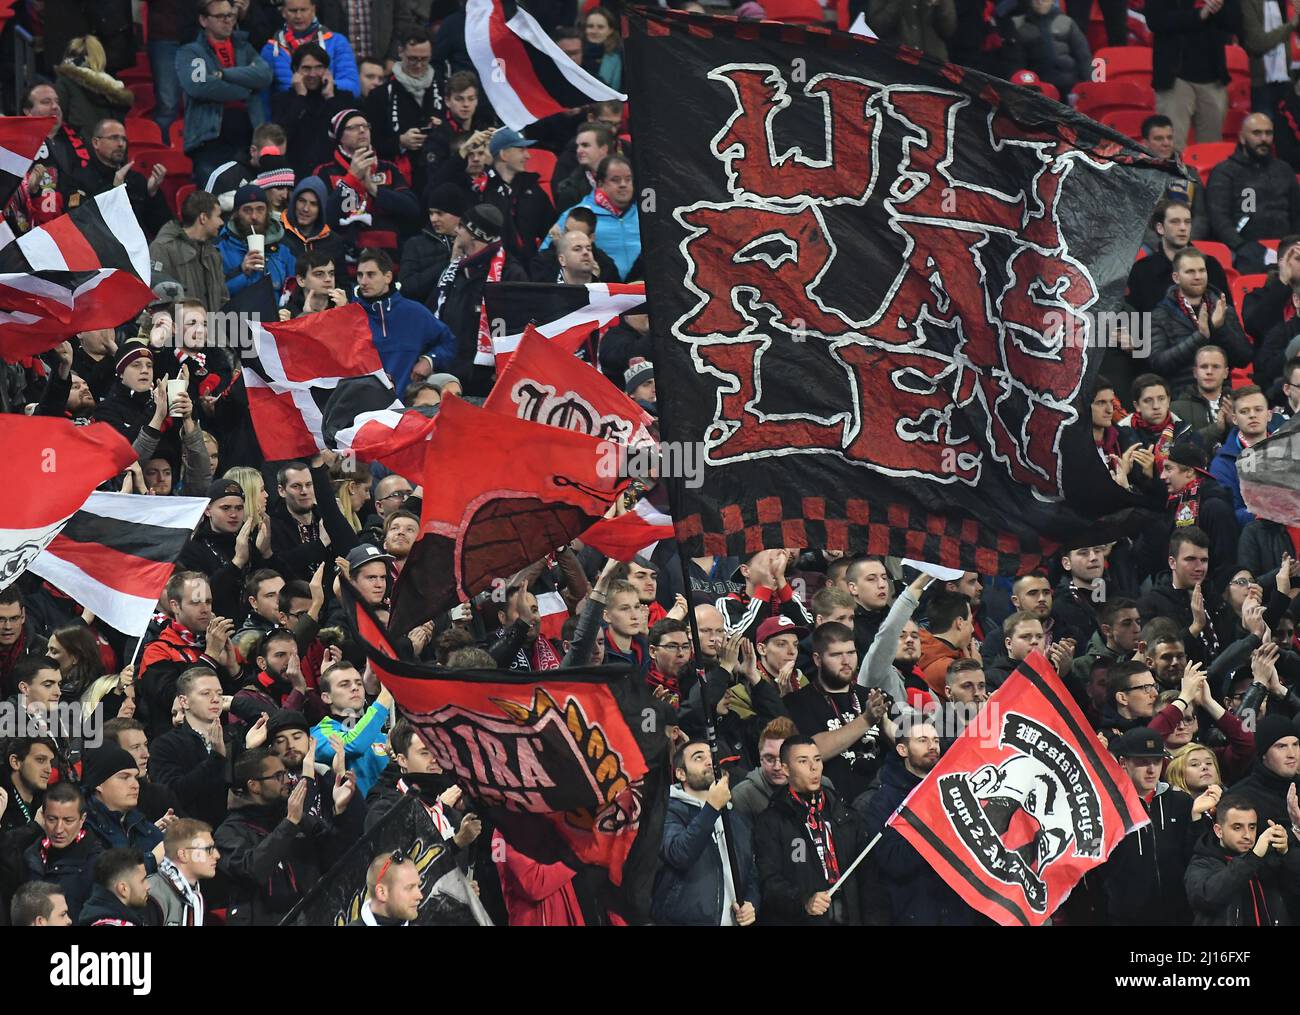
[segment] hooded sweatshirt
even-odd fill
[[[240,266],[248,252],[247,232],[237,218],[232,218],[223,228],[217,240],[217,247],[221,254],[228,288],[232,296],[258,281],[262,276],[245,274]],[[286,281],[295,273],[294,257],[285,243],[284,227],[278,218],[268,215],[265,237],[265,261],[264,274],[269,276],[277,292],[282,291]]]

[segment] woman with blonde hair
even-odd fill
[[[246,466],[230,468],[222,478],[238,483],[243,491],[246,512],[255,514],[259,516],[265,513],[269,499],[265,487],[262,475],[258,469]]]
[[[120,81],[106,72],[106,53],[99,39],[92,34],[71,39],[64,52],[62,61],[56,68],[56,90],[65,123],[71,126],[81,137],[89,139],[96,123],[104,119],[123,120],[132,108],[135,98],[132,92]]]
[[[1164,778],[1174,788],[1180,790],[1195,798],[1211,786],[1224,787],[1217,757],[1211,749],[1199,743],[1189,743],[1172,752]]]
[[[362,510],[370,499],[370,488],[371,478],[368,472],[357,470],[341,470],[333,479],[334,491],[342,514],[354,532],[360,532],[364,524]]]

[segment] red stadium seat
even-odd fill
[[[762,0],[761,4],[765,12],[767,20],[799,24],[823,24],[825,19],[819,0]]]
[[[1242,308],[1245,295],[1255,289],[1263,287],[1268,280],[1269,276],[1263,273],[1240,275],[1231,283],[1231,291],[1234,304],[1240,313]]]
[[[192,183],[187,183],[177,188],[175,196],[175,209],[178,219],[181,215],[181,209],[183,204],[187,197],[197,189],[196,185]]]
[[[1249,108],[1230,107],[1227,112],[1223,123],[1222,132],[1224,137],[1234,137],[1238,135],[1242,124],[1249,114]]]
[[[141,144],[164,146],[164,142],[159,127],[155,121],[141,117],[130,116],[124,121],[128,140],[133,146]]]
[[[1151,110],[1116,110],[1102,115],[1100,122],[1109,126],[1131,138],[1140,142],[1142,138],[1141,131],[1141,126],[1145,119],[1151,114]]]
[[[1200,240],[1202,241],[1195,241],[1193,245],[1203,253],[1216,259],[1229,277],[1230,283],[1233,276],[1238,274],[1232,266],[1233,262],[1231,250],[1222,242]]]
[[[127,85],[135,97],[135,102],[131,112],[136,116],[143,116],[152,110],[155,105],[155,96],[153,84],[148,82]]]
[[[397,233],[389,230],[366,230],[358,233],[356,239],[356,245],[359,250],[370,248],[383,249],[392,252],[396,252],[399,246],[399,239]]]
[[[1126,77],[1135,77],[1149,81],[1152,73],[1152,51],[1147,47],[1126,46],[1124,47],[1105,47],[1094,53],[1094,64],[1100,68],[1100,80],[1111,81]]]
[[[1236,143],[1224,141],[1187,145],[1183,153],[1184,162],[1195,168],[1200,172],[1203,181],[1208,181],[1208,173],[1221,162],[1233,154],[1236,147]]]
[[[526,166],[526,171],[537,173],[543,188],[553,201],[552,179],[557,159],[555,154],[546,150],[533,147],[528,149],[528,156]]]
[[[1155,104],[1154,92],[1150,84],[1135,78],[1122,78],[1118,80],[1102,81],[1084,81],[1075,85],[1073,92],[1077,97],[1077,104],[1080,111],[1100,105],[1107,105],[1116,108],[1132,108],[1153,109]],[[1088,115],[1094,115],[1089,111]]]
[[[183,151],[183,139],[184,121],[182,117],[171,124],[169,128],[167,142],[169,146],[179,151]]]
[[[1244,48],[1238,45],[1230,45],[1225,47],[1225,53],[1228,73],[1234,78],[1244,75],[1249,81],[1249,57]]]

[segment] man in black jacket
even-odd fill
[[[1236,551],[1239,535],[1231,493],[1208,473],[1206,454],[1195,442],[1183,441],[1173,446],[1162,468],[1161,475],[1169,494],[1158,542],[1163,543],[1171,531],[1192,527],[1199,529],[1209,539],[1209,557],[1215,564],[1210,573],[1211,585],[1217,589],[1223,589],[1229,576],[1236,568]]]
[[[1181,639],[1191,658],[1208,663],[1219,651],[1217,635],[1210,620],[1206,603],[1218,589],[1206,582],[1210,569],[1210,541],[1205,532],[1193,525],[1175,527],[1169,543],[1168,565],[1171,571],[1155,583],[1151,590],[1139,600],[1139,613],[1143,624],[1157,617],[1167,617],[1179,627]]]
[[[1269,269],[1266,283],[1246,294],[1241,308],[1244,330],[1258,348],[1268,333],[1288,319],[1294,320],[1294,309],[1292,305],[1292,283],[1300,277],[1300,233],[1281,237],[1277,250],[1277,264]]]
[[[1117,742],[1129,729],[1146,725],[1154,715],[1159,692],[1159,685],[1146,662],[1126,659],[1110,665],[1107,675],[1106,704],[1102,710],[1100,731],[1109,743]]]
[[[1300,830],[1300,806],[1296,801],[1296,786],[1297,768],[1300,763],[1300,730],[1294,720],[1271,711],[1256,723],[1254,732],[1256,759],[1249,774],[1231,787],[1232,794],[1243,796],[1255,807],[1259,824],[1266,828],[1272,823]]]
[[[292,52],[290,64],[293,73],[292,86],[287,90],[273,92],[272,99],[272,119],[285,128],[288,138],[287,157],[297,180],[311,175],[315,167],[330,160],[334,152],[330,130],[332,118],[339,112],[357,105],[357,97],[348,89],[336,89],[330,72],[330,58],[325,49],[317,42],[305,42]]]
[[[1191,920],[1184,880],[1195,833],[1192,797],[1160,781],[1161,770],[1167,756],[1161,737],[1143,725],[1128,730],[1111,748],[1133,784],[1149,816],[1150,824],[1123,838],[1098,871],[1106,898],[1109,921],[1113,926],[1186,926]]]
[[[74,922],[79,918],[82,905],[92,892],[94,864],[105,849],[100,840],[85,829],[85,800],[80,790],[70,783],[57,783],[49,790],[41,814],[41,822],[34,826],[30,844],[23,853],[22,864],[25,879],[51,882],[59,886],[68,904],[69,912]]]
[[[392,77],[371,91],[365,100],[364,111],[373,128],[374,146],[380,156],[400,166],[404,163],[410,166],[410,179],[416,194],[424,193],[426,185],[426,161],[423,154],[429,132],[444,115],[443,104],[431,65],[432,45],[427,29],[413,25],[402,33],[398,48],[399,62],[394,64]]]
[[[156,738],[151,750],[152,778],[175,794],[185,814],[206,821],[214,827],[225,817],[227,809],[227,766],[228,747],[221,723],[222,701],[221,680],[207,668],[197,666],[182,673],[175,686],[184,712],[184,722]],[[258,737],[265,738],[265,723],[249,732],[248,739],[259,747]]]
[[[541,184],[537,173],[526,172],[527,148],[535,143],[525,139],[519,132],[501,127],[493,133],[489,143],[489,153],[492,159],[492,170],[482,188],[482,200],[496,207],[501,211],[505,225],[502,241],[507,255],[526,270],[556,217],[556,210]]]
[[[758,817],[754,832],[754,850],[761,890],[764,925],[824,925],[863,926],[869,905],[868,883],[860,867],[840,886],[843,874],[867,845],[868,839],[863,820],[830,789],[822,787],[822,758],[816,743],[810,737],[794,736],[783,741],[779,755],[789,783],[785,791],[775,794],[769,808]]]
[[[318,792],[316,779],[300,778],[290,791],[289,774],[281,760],[263,749],[245,752],[235,767],[236,805],[213,836],[221,853],[218,870],[229,900],[228,925],[276,925],[361,835],[365,807],[355,795],[355,776],[350,773],[336,777],[331,794],[332,807],[324,807],[329,817],[319,818],[312,813],[310,797]]]
[[[337,500],[332,494],[332,482],[322,457],[317,455],[310,467],[302,462],[288,462],[277,471],[277,482],[279,501],[269,514],[272,552],[279,564],[278,571],[287,581],[293,579],[308,581],[326,557],[345,556],[357,543],[356,536],[342,515]]]
[[[128,145],[125,126],[117,120],[105,119],[95,124],[90,142],[91,156],[86,165],[73,172],[73,184],[84,200],[89,200],[124,183],[131,204],[148,239],[152,239],[172,217],[161,189],[166,172],[164,165],[154,163],[148,177],[134,170],[135,162],[128,159]]]
[[[1290,926],[1291,922],[1284,895],[1300,893],[1300,847],[1293,849],[1286,826],[1270,822],[1260,829],[1260,820],[1251,800],[1234,791],[1218,800],[1212,829],[1196,843],[1194,854],[1185,874],[1185,886],[1197,926]]]
[[[208,577],[212,589],[214,610],[219,616],[238,617],[242,611],[242,594],[245,578],[250,569],[275,568],[274,560],[270,552],[270,526],[246,515],[242,487],[232,480],[218,479],[213,482],[207,492],[210,503],[199,526],[182,551],[180,565],[182,569],[202,573]]]
[[[402,294],[407,298],[424,304],[433,293],[452,256],[452,245],[462,217],[466,212],[468,202],[462,189],[453,184],[445,183],[432,188],[426,198],[429,223],[420,233],[407,241],[401,251],[399,280]]]
[[[1300,232],[1300,187],[1291,166],[1273,156],[1273,124],[1269,117],[1256,112],[1243,121],[1235,153],[1215,167],[1209,178],[1207,190],[1213,236],[1233,250],[1234,268],[1243,273],[1263,272],[1266,248],[1257,240]],[[1202,140],[1198,123],[1198,141]]]
[[[1193,226],[1192,212],[1186,204],[1165,197],[1157,202],[1151,218],[1151,226],[1161,242],[1150,255],[1135,262],[1129,272],[1125,300],[1133,309],[1143,312],[1152,311],[1165,298],[1173,272],[1173,256],[1192,242]],[[1228,294],[1230,289],[1223,267],[1214,257],[1207,255],[1205,260],[1209,283],[1216,291]]]
[[[1152,34],[1152,85],[1156,94],[1156,110],[1172,120],[1175,147],[1182,151],[1193,116],[1197,142],[1220,140],[1226,110],[1228,75],[1225,50],[1231,36],[1241,33],[1239,6],[1226,0],[1153,0],[1144,12]]]
[[[95,886],[82,909],[78,926],[150,926],[153,919],[148,907],[149,898],[145,865],[138,851],[128,848],[115,848],[107,851],[96,861],[94,869]]]

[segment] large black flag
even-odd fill
[[[901,49],[816,28],[738,22],[654,10],[629,13],[628,65],[648,302],[656,341],[662,440],[704,445],[703,485],[680,490],[673,517],[687,553],[740,554],[766,547],[822,546],[925,559],[984,573],[1023,571],[1060,546],[1104,542],[1122,531],[1135,501],[1111,481],[1092,443],[1087,405],[1105,342],[1116,342],[1115,320],[1098,312],[1116,308],[1143,228],[1172,168],[1108,129],[1028,90]]]

